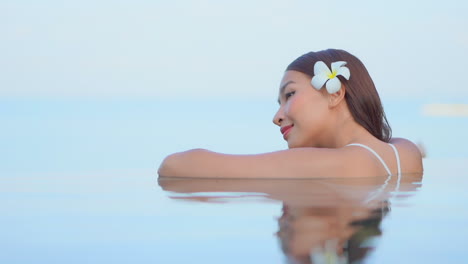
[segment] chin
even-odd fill
[[[300,145],[296,144],[293,142],[288,141],[288,147],[289,149],[301,147]]]

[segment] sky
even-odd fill
[[[395,100],[410,102],[403,105],[390,104],[390,111],[386,111],[395,134],[425,145],[429,158],[452,158],[442,165],[429,159],[427,170],[431,176],[451,176],[440,185],[442,177],[427,177],[437,181],[437,195],[429,190],[423,203],[444,206],[453,202],[447,190],[459,190],[453,184],[465,169],[467,151],[463,141],[468,131],[466,122],[468,99],[464,68],[468,59],[468,0],[395,0],[391,1],[375,0],[282,0],[229,1],[95,0],[68,1],[64,0],[0,0],[0,115],[2,146],[0,153],[0,173],[19,185],[17,190],[10,183],[4,186],[8,216],[4,226],[10,226],[6,237],[18,241],[34,232],[32,245],[52,245],[43,241],[46,237],[55,243],[71,231],[86,238],[88,228],[132,238],[141,233],[144,237],[159,233],[160,229],[143,230],[147,225],[137,225],[139,230],[108,224],[107,218],[96,217],[95,210],[123,221],[123,226],[134,223],[121,215],[135,210],[138,220],[149,212],[169,212],[163,203],[153,197],[160,194],[154,190],[157,168],[165,156],[176,151],[200,147],[227,153],[258,153],[287,148],[279,130],[271,121],[277,107],[277,92],[284,69],[293,60],[306,52],[332,48],[344,49],[359,57],[367,67],[384,101]],[[433,117],[442,109],[452,115],[452,109],[443,107],[454,104],[465,112],[464,117],[450,118]],[[425,101],[424,115],[420,115],[413,101]],[[236,100],[253,100],[239,108]],[[40,217],[31,225],[29,220],[37,211]],[[25,246],[11,248],[12,252],[25,252]],[[118,176],[127,173],[131,176],[123,181]],[[103,104],[99,100],[120,99]],[[35,254],[15,254],[29,258]],[[261,208],[256,207],[250,210],[262,213]],[[58,225],[53,231],[50,223]],[[18,176],[33,177],[13,179]]]
[[[52,1],[0,1],[0,92],[0,98],[34,98],[73,97],[110,98],[117,97],[171,99],[249,98],[275,101],[280,80],[286,66],[297,57],[307,52],[331,48],[344,49],[359,57],[367,67],[382,97],[398,99],[422,98],[434,103],[468,103],[464,68],[468,57],[468,2],[459,0],[437,1],[307,1],[303,0],[217,1],[143,1]]]

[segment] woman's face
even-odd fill
[[[279,99],[280,107],[274,117],[273,121],[276,125],[280,126],[283,137],[287,142],[289,148],[304,147],[324,147],[325,140],[328,135],[327,130],[328,123],[327,116],[329,116],[328,97],[324,89],[318,90],[314,89],[310,83],[311,79],[308,75],[295,71],[286,71],[282,79],[280,86]]]

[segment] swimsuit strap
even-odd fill
[[[395,190],[396,191],[398,192],[399,190],[401,178],[401,167],[400,162],[399,153],[397,149],[393,144],[388,144],[393,148],[396,158],[397,162],[398,176],[397,184]]]
[[[376,156],[385,168],[388,174],[388,176],[384,183],[380,188],[373,192],[369,195],[368,196],[364,202],[364,203],[368,203],[380,195],[381,192],[383,192],[388,184],[392,177],[392,175],[386,164],[383,160],[374,150],[367,146],[362,144],[356,143],[352,143],[354,144],[349,144],[345,146],[359,146],[364,148],[368,150],[375,156]],[[395,192],[399,192],[401,177],[401,167],[398,149],[392,144],[388,143],[392,148],[394,151],[396,158],[398,170],[398,177],[395,189]]]
[[[356,143],[352,143],[345,146],[359,146],[364,148],[368,150],[381,162],[388,174],[389,175],[391,175],[391,172],[388,167],[384,161],[374,150],[367,146],[362,144]]]
[[[393,148],[396,158],[397,162],[398,173],[400,176],[401,172],[401,167],[400,162],[399,153],[397,149],[393,144],[388,144]]]

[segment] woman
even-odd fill
[[[416,145],[406,139],[392,139],[390,127],[386,119],[381,102],[372,80],[365,67],[359,59],[343,50],[328,49],[323,51],[307,53],[292,62],[287,68],[280,84],[278,103],[281,105],[273,120],[280,130],[290,149],[255,155],[232,155],[217,153],[201,149],[196,149],[170,155],[162,163],[158,172],[160,176],[214,178],[319,178],[342,177],[371,177],[404,173],[419,173],[423,171],[421,154]]]

